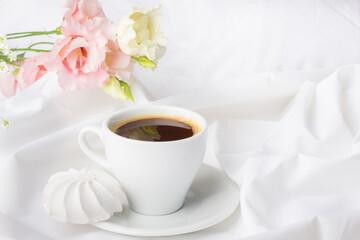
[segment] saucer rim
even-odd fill
[[[199,231],[210,227],[222,222],[229,217],[236,211],[240,204],[240,195],[235,202],[234,200],[233,204],[217,215],[211,217],[199,222],[189,225],[159,229],[148,229],[142,228],[126,227],[122,225],[118,225],[114,229],[114,223],[109,223],[107,219],[107,221],[95,223],[91,223],[93,226],[103,230],[115,233],[127,235],[131,236],[150,237],[172,236],[177,235]],[[220,174],[227,180],[229,185],[230,185],[229,190],[233,191],[240,194],[238,185],[234,182],[223,172],[220,169],[204,163],[203,162],[202,167],[209,167],[216,171]],[[130,209],[126,210],[138,214],[134,211]],[[181,211],[181,207],[178,211]],[[153,217],[159,217],[158,215]]]

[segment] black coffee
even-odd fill
[[[159,118],[147,118],[143,119],[132,121],[120,126],[114,130],[115,133],[121,136],[132,139],[146,141],[171,141],[183,139],[193,136],[194,134],[192,127],[182,122],[173,119]]]

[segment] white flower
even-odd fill
[[[16,61],[17,57],[15,53],[12,51],[11,50],[6,41],[7,41],[7,38],[5,34],[0,33],[0,53],[2,56],[6,56],[9,60],[11,62],[12,62]],[[0,71],[3,72],[8,72],[10,71],[5,71],[0,67]]]
[[[0,51],[1,51],[3,55],[8,55],[10,53],[10,49],[8,45],[7,44],[7,40],[6,35],[0,33]]]
[[[7,65],[4,61],[0,60],[0,72],[5,72],[5,70],[7,67]]]
[[[0,46],[0,50],[2,54],[7,56],[10,52],[10,49],[6,43],[2,43]]]
[[[0,43],[3,42],[5,42],[7,39],[6,34],[0,33]]]
[[[11,62],[12,62],[16,61],[17,57],[15,53],[11,51],[10,51],[8,55],[7,55]]]
[[[146,8],[137,8],[133,7],[131,11],[126,15],[122,18],[118,26],[117,33],[117,40],[120,47],[123,52],[134,57],[147,56],[150,60],[155,61],[163,54],[166,45],[168,40],[160,30],[160,20],[162,13],[161,5],[157,6],[159,7],[149,10]]]
[[[0,60],[0,72],[5,73],[10,73],[11,71],[11,70],[6,63],[6,62]]]
[[[4,49],[8,49],[8,47],[6,43],[5,42],[1,42],[0,40],[0,51],[2,51]]]

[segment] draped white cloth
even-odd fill
[[[229,219],[208,229],[190,234],[168,237],[162,239],[265,239],[351,240],[360,238],[360,64],[360,1],[285,0],[271,1],[118,1],[102,0],[102,5],[107,16],[116,22],[133,5],[150,7],[162,2],[164,10],[164,31],[170,40],[167,52],[154,72],[136,67],[131,84],[135,97],[135,103],[114,100],[99,89],[87,89],[83,91],[66,93],[57,86],[55,73],[49,73],[36,83],[13,98],[0,100],[0,115],[12,121],[11,128],[0,131],[0,239],[142,239],[107,232],[88,225],[76,225],[60,223],[50,218],[41,207],[41,193],[49,177],[56,172],[71,168],[98,167],[82,153],[77,144],[77,135],[81,127],[90,124],[99,124],[106,115],[121,108],[149,104],[169,104],[193,109],[206,117],[210,124],[207,152],[204,162],[221,168],[240,188],[240,207]],[[0,0],[0,31],[8,33],[43,28],[51,30],[60,24],[63,10],[59,8],[61,1]],[[15,41],[20,45],[26,41]]]

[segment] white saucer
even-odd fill
[[[116,214],[108,220],[104,222],[100,222],[93,225],[101,229],[122,234],[138,236],[166,236],[187,233],[197,231],[214,225],[224,220],[232,214],[237,208],[239,204],[239,190],[236,184],[226,177],[219,169],[203,164],[186,197],[185,202],[182,208],[176,212],[168,215],[160,216],[152,216],[142,215],[132,211],[129,209],[121,213]]]

